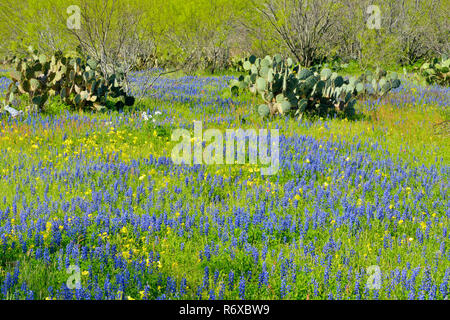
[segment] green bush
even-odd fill
[[[61,114],[62,113],[66,111],[70,111],[71,108],[72,107],[64,103],[60,96],[52,96],[54,97],[49,97],[49,98],[45,106],[44,112],[48,114],[55,115]]]

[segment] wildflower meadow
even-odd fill
[[[48,116],[38,114],[19,119],[2,116],[0,136],[1,161],[0,294],[2,299],[444,299],[448,297],[450,269],[448,176],[449,150],[448,137],[434,133],[432,124],[450,104],[449,88],[404,86],[390,96],[378,101],[363,101],[361,105],[372,118],[355,122],[329,119],[315,121],[284,119],[274,122],[250,119],[245,125],[233,118],[214,113],[246,105],[247,101],[222,100],[216,93],[226,83],[227,77],[183,77],[175,80],[163,79],[155,89],[159,96],[144,104],[151,118],[143,119],[140,112],[93,115],[64,113]],[[167,132],[174,128],[193,129],[193,120],[202,121],[204,127],[225,128],[241,127],[276,128],[280,131],[280,170],[275,176],[261,176],[259,165],[174,165],[170,157],[172,142]],[[172,81],[178,83],[167,90],[162,89]],[[70,265],[77,267],[68,273]]]
[[[448,300],[450,295],[450,203],[449,194],[450,153],[449,126],[450,89],[446,83],[417,81],[419,71],[378,72],[380,78],[367,74],[360,84],[351,79],[355,73],[346,66],[339,72],[328,65],[310,69],[309,60],[249,57],[235,67],[213,72],[190,72],[168,66],[153,66],[112,73],[92,61],[49,53],[40,48],[25,60],[9,60],[0,71],[0,99],[19,113],[3,110],[0,116],[0,300]],[[230,139],[231,133],[248,135],[241,145]],[[29,71],[38,78],[29,81]],[[334,100],[340,94],[345,98]]]

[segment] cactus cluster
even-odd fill
[[[250,91],[256,94],[260,94],[265,103],[258,107],[258,112],[262,117],[277,114],[289,114],[301,117],[305,114],[316,114],[322,116],[335,113],[341,113],[351,117],[354,113],[354,106],[356,102],[351,91],[347,86],[344,79],[329,69],[323,69],[320,74],[309,69],[302,69],[294,65],[291,58],[284,58],[278,54],[273,57],[267,56],[262,59],[252,56],[243,62],[243,67],[247,74],[242,75],[231,83],[232,92],[241,89],[249,88]]]
[[[331,59],[327,62],[313,66],[314,69],[320,70],[325,68],[329,68],[330,69],[334,72],[338,72],[349,67],[349,64],[347,63],[342,62],[341,59],[336,57]]]
[[[313,69],[301,69],[300,66],[294,64],[291,58],[285,58],[278,54],[273,57],[267,56],[263,59],[252,56],[242,61],[242,67],[246,72],[237,79],[230,82],[231,92],[237,93],[241,90],[249,89],[252,93],[260,95],[266,104],[258,105],[257,111],[263,117],[276,114],[288,114],[301,117],[305,114],[324,116],[337,114],[346,117],[354,117],[355,111],[356,98],[360,93],[382,95],[401,84],[395,72],[388,75],[383,70],[378,70],[375,76],[368,72],[358,78],[354,77],[346,79],[327,68],[321,70]]]
[[[382,96],[388,93],[391,89],[395,89],[399,87],[401,83],[396,72],[389,72],[389,73],[384,70],[378,68],[374,73],[369,70],[364,73],[357,78],[352,76],[349,80],[349,83],[355,87],[358,94],[364,94],[369,95]]]
[[[440,60],[435,58],[428,62],[426,62],[420,67],[419,72],[421,76],[425,78],[426,82],[429,84],[436,84],[444,86],[450,86],[450,58],[442,57]]]
[[[119,98],[116,104],[117,108],[134,104],[134,98],[127,95],[122,86],[124,75],[120,73],[113,74],[106,79],[98,67],[98,62],[91,58],[83,59],[76,57],[65,57],[60,50],[55,52],[50,58],[29,47],[30,56],[25,58],[16,58],[13,63],[13,69],[9,74],[12,81],[8,88],[6,98],[8,103],[13,101],[17,95],[27,95],[33,108],[41,110],[50,96],[60,96],[65,103],[79,109],[90,108],[99,111],[105,108],[107,97]]]

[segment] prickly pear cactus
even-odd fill
[[[265,103],[257,108],[258,113],[264,117],[277,114],[297,116],[301,117],[305,114],[324,116],[337,113],[349,117],[355,113],[354,106],[356,102],[353,92],[354,88],[347,86],[343,78],[329,69],[322,69],[320,74],[309,69],[301,69],[293,63],[292,59],[283,57],[278,54],[273,57],[267,56],[263,59],[252,56],[242,62],[245,73],[231,83],[231,92],[237,92],[247,89],[256,94],[261,96]]]
[[[400,81],[396,73],[387,73],[382,70],[377,70],[375,76],[369,71],[358,78],[354,77],[345,79],[328,68],[318,69],[314,68],[308,69],[301,69],[298,65],[294,65],[292,59],[283,57],[278,54],[273,57],[267,56],[263,59],[252,56],[243,60],[242,66],[245,71],[237,80],[233,80],[230,84],[231,92],[238,93],[242,90],[247,90],[261,97],[266,103],[257,107],[258,113],[264,117],[277,114],[298,116],[302,118],[303,114],[324,116],[336,114],[345,117],[353,117],[355,113],[356,98],[361,94],[371,94],[379,96],[384,95],[392,89],[400,86]]]
[[[444,86],[450,86],[450,58],[442,57],[440,61],[436,57],[430,61],[423,64],[418,71],[421,76],[425,78],[425,81],[429,84],[436,84]]]
[[[60,96],[65,103],[79,109],[93,109],[99,111],[105,108],[108,96],[119,99],[116,103],[117,107],[134,104],[134,98],[127,95],[123,88],[122,84],[124,77],[122,73],[116,73],[106,79],[100,70],[96,61],[91,58],[84,60],[78,57],[66,57],[59,51],[55,52],[50,58],[29,47],[30,56],[25,58],[15,58],[13,68],[9,74],[12,81],[8,88],[6,97],[7,103],[12,102],[17,95],[27,95],[31,106],[41,111],[50,96]]]
[[[390,91],[399,87],[401,83],[396,72],[389,72],[389,73],[384,70],[378,68],[374,73],[369,70],[361,75],[356,80],[353,76],[350,80],[350,82],[356,83],[358,94],[372,95],[377,96],[384,96]]]

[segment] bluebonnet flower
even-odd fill
[[[245,300],[245,293],[246,281],[244,275],[241,275],[239,283],[239,297],[240,299]]]

